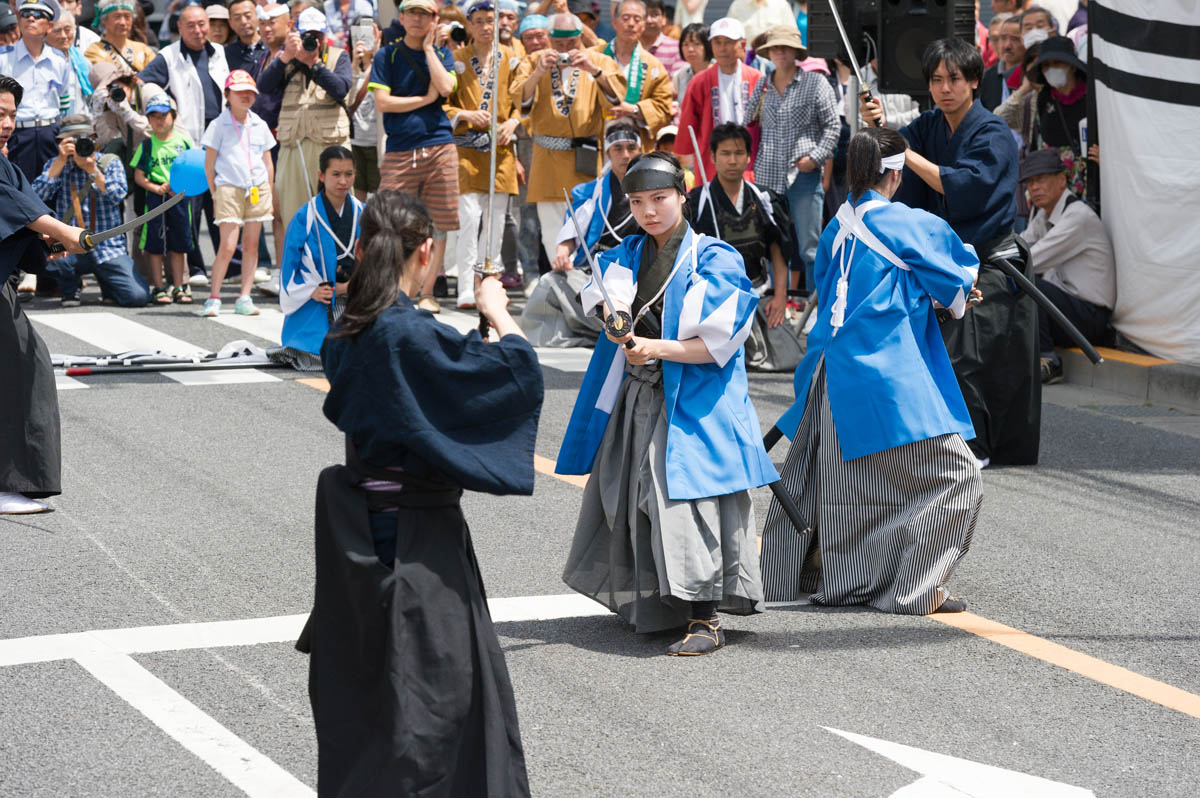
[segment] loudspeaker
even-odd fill
[[[928,94],[928,85],[922,73],[922,55],[929,43],[939,38],[958,37],[974,45],[975,41],[975,0],[878,0],[878,61],[881,93]]]
[[[849,39],[855,50],[855,55],[861,65],[865,67],[869,54],[868,37],[877,41],[877,33],[880,0],[835,0]],[[828,0],[810,0],[808,7],[807,47],[810,56],[824,58],[838,58],[848,64],[846,49],[840,36]]]

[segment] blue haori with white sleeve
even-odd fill
[[[285,315],[281,340],[282,345],[313,354],[319,354],[325,337],[330,329],[328,306],[311,298],[314,291],[322,282],[336,282],[337,262],[348,250],[352,254],[360,229],[360,220],[363,204],[351,195],[346,198],[353,213],[352,237],[348,248],[338,241],[332,230],[322,198],[319,192],[294,215],[287,227],[281,266],[279,305]]]
[[[869,191],[843,205],[820,237],[814,272],[820,301],[816,323],[808,337],[808,350],[795,375],[796,402],[779,420],[777,427],[792,439],[801,421],[817,363],[824,355],[828,397],[840,448],[846,461],[909,443],[955,432],[970,440],[975,433],[944,344],[933,303],[934,299],[960,319],[980,266],[974,248],[964,243],[947,222],[931,213],[890,202],[877,192]]]
[[[611,173],[611,164],[606,163],[598,177],[594,180],[576,185],[570,192],[571,208],[584,231],[588,248],[594,252],[609,223],[607,218],[613,202],[610,177]],[[564,217],[564,222],[556,239],[556,244],[575,240],[577,236],[575,228],[569,217]],[[577,245],[573,257],[573,262],[576,267],[587,265],[583,248]],[[613,237],[620,240],[621,236],[614,230]]]
[[[699,336],[716,362],[697,364],[662,361],[665,410],[668,423],[666,459],[668,495],[674,502],[723,495],[765,485],[779,478],[763,446],[756,413],[748,396],[743,344],[749,334],[758,300],[737,251],[721,241],[687,229],[663,295],[663,340],[688,340]],[[559,453],[555,471],[561,474],[589,474],[625,376],[625,351],[602,335],[596,344]],[[592,310],[602,301],[596,281],[601,278],[614,302],[632,306],[645,235],[634,235],[598,257],[596,272],[580,294],[584,309]]]

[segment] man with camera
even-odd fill
[[[620,103],[625,91],[624,77],[617,63],[602,53],[582,49],[583,23],[573,14],[555,14],[550,20],[550,49],[526,56],[513,79],[512,94],[520,97],[521,112],[528,115],[533,133],[533,154],[528,183],[527,201],[536,205],[542,233],[542,243],[548,260],[553,260],[556,252],[556,238],[566,214],[563,190],[592,180],[597,176],[600,157],[599,138],[603,131],[605,113]]]
[[[282,88],[283,94],[276,134],[280,146],[276,169],[275,184],[282,220],[288,220],[317,193],[319,156],[326,147],[335,145],[350,147],[350,116],[344,102],[353,82],[349,55],[342,48],[329,46],[326,40],[327,21],[323,13],[308,7],[300,13],[279,54],[264,68],[259,83],[260,91],[273,92]]]
[[[127,187],[124,165],[116,155],[97,153],[94,128],[89,117],[83,114],[72,114],[64,118],[58,134],[58,156],[46,165],[42,173],[33,183],[33,189],[46,204],[54,208],[57,216],[91,232],[106,230],[121,224]],[[127,250],[125,236],[120,235],[100,242],[91,250],[54,261],[47,265],[46,271],[56,276],[62,287],[62,306],[69,307],[80,305],[80,273],[94,273],[100,284],[102,295],[123,307],[138,307],[146,305],[150,297],[146,282],[136,271]]]
[[[8,141],[8,157],[31,181],[38,177],[47,161],[52,158],[57,150],[55,139],[61,114],[70,107],[70,66],[60,52],[46,45],[45,38],[61,12],[55,0],[24,0],[18,7],[20,40],[0,53],[0,73],[15,78],[25,89],[23,98],[17,110],[16,127]]]

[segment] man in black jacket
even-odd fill
[[[1012,88],[1008,85],[1008,81],[1014,70],[1018,68],[1025,54],[1025,48],[1022,40],[1019,16],[1005,13],[996,15],[990,26],[989,38],[994,38],[998,61],[985,71],[979,87],[979,100],[986,110],[993,111],[1011,94]]]

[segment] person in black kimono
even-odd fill
[[[786,197],[758,186],[742,177],[750,163],[751,137],[748,129],[735,123],[725,123],[713,128],[709,144],[717,174],[707,185],[696,186],[689,194],[684,213],[688,222],[696,232],[724,240],[742,256],[747,274],[757,292],[765,294],[769,287],[771,298],[757,308],[751,333],[746,343],[747,351],[746,367],[748,371],[794,371],[803,355],[798,340],[786,321],[788,266],[794,255],[793,227]]]
[[[904,178],[893,200],[942,216],[963,241],[974,246],[982,264],[977,284],[984,301],[961,319],[943,319],[942,333],[977,435],[969,444],[980,463],[1021,465],[1037,463],[1040,438],[1041,387],[1036,305],[993,262],[1003,256],[1032,276],[1026,251],[1022,251],[1013,230],[1018,164],[1017,146],[1007,125],[972,98],[983,72],[981,56],[973,46],[956,38],[932,41],[923,56],[923,68],[936,107],[899,130],[909,144]],[[882,118],[877,99],[859,106],[866,125]]]
[[[40,274],[48,258],[47,240],[62,242],[68,253],[81,253],[80,228],[69,226],[52,217],[50,209],[38,198],[24,174],[9,162],[6,154],[9,137],[15,128],[16,111],[23,94],[23,87],[10,76],[0,76],[0,147],[6,155],[0,158],[0,408],[0,514],[35,513],[48,509],[40,499],[61,493],[61,459],[59,418],[55,380],[48,351],[18,303],[15,285],[20,270]]]
[[[326,468],[319,478],[316,509],[316,583],[314,609],[298,647],[310,653],[310,695],[318,739],[318,794],[322,796],[525,796],[529,790],[511,682],[488,610],[480,571],[459,502],[463,490],[528,495],[534,490],[533,450],[544,389],[537,356],[506,309],[507,295],[496,277],[476,282],[477,305],[501,340],[486,343],[475,330],[464,336],[412,304],[429,269],[434,225],[421,202],[397,191],[381,191],[366,204],[346,308],[321,350],[330,389],[323,412],[346,436],[346,464]]]

